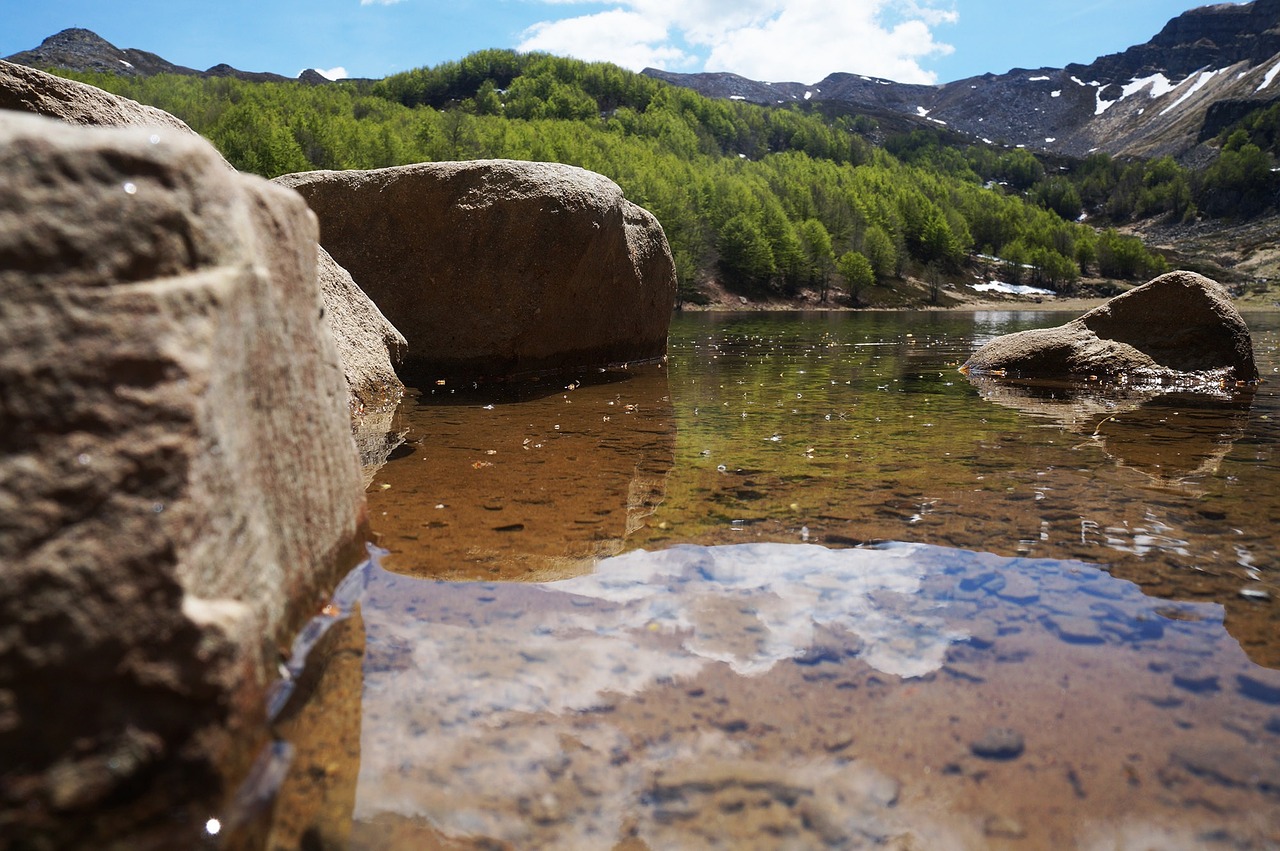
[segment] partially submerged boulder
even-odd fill
[[[1196,273],[1180,271],[1160,276],[1059,327],[1019,332],[994,339],[975,352],[961,369],[974,374],[1001,374],[1024,379],[1081,379],[1114,380],[1133,378],[1163,380],[1200,377],[1217,381],[1256,382],[1258,375],[1247,325],[1220,284]]]
[[[243,767],[245,744],[262,735],[266,684],[276,676],[277,650],[357,553],[366,506],[346,409],[347,391],[333,337],[324,326],[316,273],[316,222],[300,197],[260,179],[228,170],[211,146],[194,136],[167,130],[76,128],[44,118],[0,111],[0,449],[0,834],[32,847],[123,843],[141,820],[170,818],[170,806]],[[195,847],[190,836],[154,847]]]
[[[335,337],[350,390],[349,407],[353,415],[353,425],[360,427],[359,414],[395,406],[404,390],[394,371],[405,341],[341,267],[321,248],[318,266],[326,323]],[[184,122],[164,111],[104,91],[93,86],[66,79],[31,68],[0,60],[0,110],[13,110],[52,117],[71,124],[126,127],[159,127],[196,135]],[[221,160],[226,169],[233,168],[225,160]]]
[[[653,359],[663,356],[675,291],[675,268],[661,227],[650,213],[624,199],[618,186],[603,176],[567,165],[499,160],[421,164],[368,171],[321,171],[282,176],[276,182],[300,191],[320,219],[321,243],[408,340],[405,368],[418,379],[501,377]]]

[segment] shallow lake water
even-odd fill
[[[1065,849],[1280,848],[1280,455],[1280,314],[1248,315],[1264,384],[1197,393],[973,383],[956,369],[974,347],[998,334],[1065,321],[1061,314],[1013,311],[976,313],[691,314],[675,317],[667,364],[494,389],[438,385],[412,392],[393,424],[398,445],[369,488],[370,517],[382,551],[348,578],[329,615],[344,617],[315,650],[277,726],[294,755],[268,843],[278,847],[646,849],[719,848]]]

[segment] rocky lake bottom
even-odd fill
[[[1280,847],[1280,652],[1278,588],[1280,314],[1248,315],[1263,381],[1256,389],[1078,388],[972,383],[956,369],[976,344],[1001,333],[1063,321],[1051,312],[678,315],[666,364],[495,389],[438,385],[413,392],[396,415],[392,458],[373,478],[368,497],[378,548],[346,581],[322,622],[333,625],[312,652],[276,725],[293,760],[276,802],[268,847],[429,848],[540,848],[1243,849]]]

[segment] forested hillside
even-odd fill
[[[598,171],[620,183],[629,198],[653,211],[663,224],[675,255],[683,298],[697,300],[699,286],[711,276],[746,296],[789,296],[806,287],[822,293],[838,288],[860,303],[879,285],[908,274],[935,282],[958,275],[971,253],[1003,258],[1000,278],[1069,290],[1081,274],[1136,280],[1163,270],[1163,262],[1136,239],[1074,222],[1086,204],[1105,214],[1126,185],[1126,168],[1099,157],[1070,172],[1050,172],[1026,150],[957,146],[926,132],[880,139],[876,122],[862,115],[829,115],[805,106],[770,108],[710,98],[605,64],[494,50],[377,81],[314,85],[165,76],[147,78],[76,74],[69,76],[172,112],[213,142],[237,168],[268,176],[313,169],[373,168],[419,161],[498,157],[565,162]],[[1155,206],[1178,214],[1178,189],[1150,189],[1149,167],[1143,164],[1142,188],[1175,197]]]

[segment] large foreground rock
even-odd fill
[[[650,213],[624,199],[618,185],[597,174],[566,165],[504,161],[428,163],[370,171],[314,172],[282,176],[276,181],[301,192],[320,219],[321,243],[407,338],[406,369],[417,378],[498,377],[657,358],[664,354],[675,289],[674,267],[662,228]]]
[[[370,299],[352,281],[349,275],[321,249],[318,265],[326,322],[335,337],[350,391],[349,406],[359,429],[359,414],[393,407],[401,397],[404,389],[393,369],[404,349],[404,338],[391,326]],[[196,135],[184,122],[164,111],[104,91],[92,86],[0,60],[0,108],[48,116],[71,124],[125,127],[160,127]]]
[[[162,127],[195,135],[189,126],[169,113],[76,81],[69,80],[32,68],[0,60],[0,109],[32,113],[58,119],[73,124],[86,125]]]
[[[1060,379],[1175,379],[1197,373],[1214,379],[1251,382],[1259,379],[1247,326],[1222,287],[1210,279],[1190,272],[1180,271],[1163,275],[1057,328],[1024,331],[993,339],[972,355],[962,369],[975,374],[999,373],[1019,378]]]
[[[131,834],[145,820],[195,815],[170,806],[242,766],[244,736],[261,735],[265,687],[276,671],[277,648],[351,559],[365,509],[340,360],[324,324],[316,274],[316,222],[301,198],[265,181],[231,172],[205,142],[175,131],[79,128],[13,112],[0,112],[0,490],[0,834],[18,844],[149,847]],[[174,840],[155,847],[195,847],[193,840]]]

